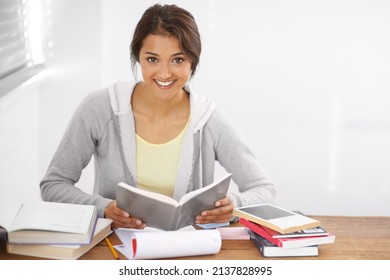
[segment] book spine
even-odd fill
[[[8,242],[8,233],[6,229],[0,226],[0,240],[5,240],[3,241]]]
[[[269,241],[273,244],[279,247],[283,247],[283,243],[279,240],[274,238],[265,230],[260,226],[254,223],[242,218],[240,218],[239,222],[244,226],[248,228],[261,236]]]
[[[179,206],[175,208],[175,211],[171,221],[169,230],[176,230],[182,227],[183,227],[181,211],[182,211],[182,205],[179,205]]]
[[[249,228],[248,233],[250,237],[250,238],[254,244],[258,249],[260,253],[264,255],[264,248],[265,244],[263,244],[263,242],[258,239],[260,238],[257,238],[255,232],[251,231]]]

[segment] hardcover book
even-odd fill
[[[271,229],[267,228],[267,231],[271,234],[273,238],[288,238],[303,237],[307,237],[326,236],[330,234],[330,233],[322,227],[320,226],[318,227],[317,227],[301,230],[294,232],[285,234],[281,234]]]
[[[203,211],[215,208],[216,201],[225,197],[228,190],[231,178],[231,174],[227,174],[219,180],[205,187],[186,194],[178,201],[168,196],[140,189],[126,184],[122,182],[118,184],[117,191],[117,206],[134,216],[140,219],[149,227],[165,230],[175,230],[195,223],[195,217]]]
[[[275,245],[270,242],[266,239],[257,234],[253,230],[247,229],[251,239],[260,252],[264,257],[293,257],[314,256],[318,256],[318,246],[312,246],[293,248],[283,248]]]
[[[267,228],[242,218],[238,221],[245,227],[251,230],[275,245],[284,248],[293,248],[309,246],[325,244],[334,243],[335,241],[335,234],[330,234],[323,236],[300,237],[284,238],[274,238],[270,232],[275,232]]]
[[[320,222],[319,221],[303,215],[301,215],[274,205],[268,204],[260,204],[254,205],[234,208],[233,213],[234,216],[248,220],[272,229],[280,233],[284,234],[315,227],[320,226]]]
[[[33,244],[89,244],[92,238],[97,219],[97,212],[94,205],[83,205],[60,203],[39,201],[24,203],[18,202],[11,200],[2,199],[0,203],[0,226],[6,230],[6,238],[8,243]]]

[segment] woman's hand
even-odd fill
[[[116,206],[116,201],[111,201],[106,207],[104,211],[104,214],[105,218],[109,218],[113,220],[112,228],[117,228],[121,227],[125,228],[132,228],[141,229],[145,228],[146,225],[140,220],[136,218],[132,217],[126,212],[120,208]]]
[[[214,204],[216,208],[209,210],[204,211],[199,215],[196,218],[195,224],[219,223],[223,223],[227,222],[231,219],[233,215],[232,216],[234,206],[230,198],[226,197],[218,201]]]

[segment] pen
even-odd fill
[[[117,253],[113,247],[109,239],[107,238],[105,238],[105,240],[112,254],[116,260],[119,260],[119,257]]]

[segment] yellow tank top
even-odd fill
[[[137,187],[142,189],[159,193],[172,197],[176,179],[178,165],[181,152],[182,140],[184,133],[185,132],[189,122],[187,122],[186,126],[178,136],[170,141],[162,144],[153,144],[146,141],[136,134],[137,155],[136,157],[137,173]]]

